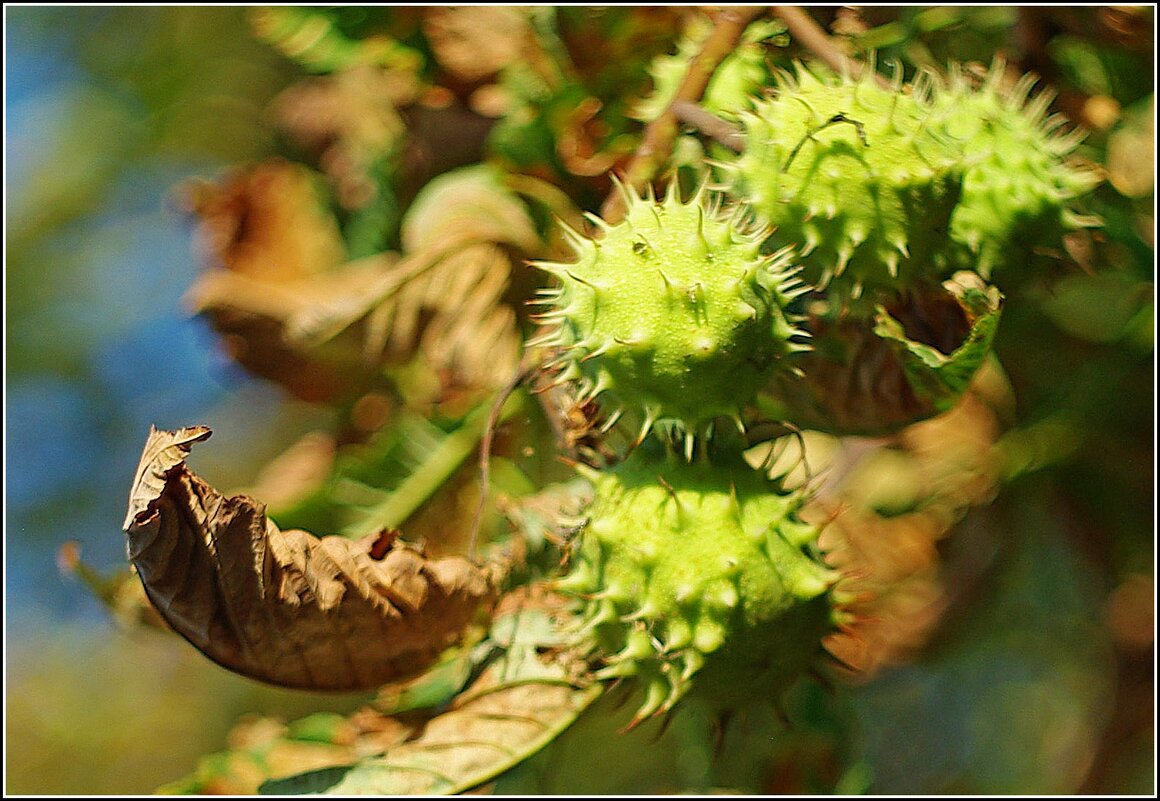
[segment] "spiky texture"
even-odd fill
[[[739,216],[722,216],[709,205],[703,191],[683,203],[672,186],[663,201],[625,191],[627,210],[623,221],[613,227],[592,216],[604,234],[595,241],[570,232],[578,260],[571,264],[541,262],[536,265],[557,277],[561,286],[547,291],[541,302],[550,307],[539,319],[558,322],[556,328],[537,342],[560,348],[561,381],[579,380],[581,399],[597,398],[612,419],[627,411],[642,419],[641,438],[657,420],[671,420],[691,436],[719,415],[735,418],[774,369],[784,368],[784,357],[805,347],[784,308],[802,289],[792,274],[786,252],[767,257],[760,254],[765,231],[750,231]]]
[[[643,684],[645,699],[636,720],[669,709],[692,688],[720,708],[734,708],[764,699],[775,700],[778,692],[810,665],[835,617],[830,591],[836,576],[819,561],[815,546],[817,531],[794,516],[803,499],[782,494],[735,451],[693,463],[643,446],[618,467],[602,473],[588,471],[596,489],[576,563],[558,587],[588,599],[584,634],[593,638],[606,663],[598,677],[632,677]]]
[[[1045,89],[1028,101],[1036,77],[1026,74],[1010,89],[1003,86],[1004,65],[997,61],[977,88],[953,67],[946,87],[934,95],[935,127],[974,156],[965,176],[961,200],[951,219],[950,235],[958,248],[954,255],[957,266],[988,276],[992,269],[1023,261],[1037,248],[1059,248],[1063,234],[1099,222],[1075,213],[1069,206],[1098,182],[1095,173],[1070,166],[1064,159],[1083,139],[1083,132],[1058,133],[1066,119],[1061,115],[1046,115],[1054,93]]]
[[[824,287],[836,275],[850,281],[856,295],[862,286],[903,287],[917,274],[939,271],[949,220],[959,197],[965,164],[961,150],[929,125],[934,110],[925,90],[904,93],[899,85],[885,89],[876,82],[873,69],[867,69],[863,80],[853,80],[822,71],[815,73],[799,65],[795,79],[784,75],[774,98],[758,101],[753,112],[740,114],[746,133],[746,149],[733,164],[724,165],[732,186],[747,198],[763,221],[775,227],[772,243],[800,245],[805,281]]]

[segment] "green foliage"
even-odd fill
[[[748,25],[738,47],[725,58],[710,79],[701,102],[703,108],[721,116],[734,117],[742,110],[748,110],[770,77],[766,56],[766,43],[784,45],[787,41],[784,25],[774,20],[765,20]],[[635,116],[646,122],[656,120],[675,97],[681,82],[687,76],[691,61],[712,30],[706,19],[695,17],[690,24],[690,29],[680,40],[676,54],[655,57],[649,69],[654,91],[635,109]]]
[[[962,301],[964,306],[970,309],[972,318],[969,332],[961,344],[947,355],[934,346],[908,338],[902,324],[891,316],[885,308],[879,307],[876,312],[874,334],[888,342],[899,355],[909,386],[921,400],[928,401],[937,411],[948,411],[961,398],[979,368],[989,356],[1000,317],[1000,303],[997,291],[969,287],[963,292]]]
[[[416,416],[400,421],[364,445],[349,448],[339,456],[326,478],[315,487],[284,502],[271,513],[283,526],[338,533],[354,537],[400,526],[453,476],[477,447],[487,420],[487,408],[477,408],[450,431],[444,431],[425,418]],[[527,488],[514,474],[506,486],[515,495]],[[521,398],[513,397],[501,419],[506,419],[521,407]]]

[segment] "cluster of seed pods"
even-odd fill
[[[956,70],[945,83],[926,75],[910,86],[880,81],[870,69],[858,80],[800,69],[770,97],[756,98],[737,114],[747,145],[735,160],[719,165],[727,195],[713,195],[703,187],[683,201],[674,180],[662,199],[624,189],[624,219],[614,225],[591,215],[595,239],[568,229],[574,260],[536,264],[557,280],[540,294],[546,332],[529,344],[549,350],[558,383],[571,385],[579,402],[600,409],[603,434],[617,426],[630,432],[628,458],[605,471],[581,467],[596,488],[576,556],[557,586],[585,601],[584,626],[577,636],[593,649],[600,678],[633,678],[645,687],[637,720],[668,709],[693,691],[725,708],[751,702],[754,693],[772,698],[816,658],[825,633],[849,622],[848,602],[816,546],[818,530],[795,517],[804,499],[787,493],[744,459],[744,437],[715,434],[723,421],[745,432],[744,414],[765,387],[802,375],[800,354],[812,348],[798,299],[807,292],[841,310],[866,294],[872,299],[934,285],[965,265],[984,277],[1034,231],[1053,237],[1087,222],[1068,208],[1093,180],[1062,160],[1079,139],[1055,135],[1057,120],[1044,118],[1050,97],[1044,92],[1027,104],[1030,79],[1004,91],[1001,64],[981,84],[968,81]]]

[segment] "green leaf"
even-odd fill
[[[255,8],[251,13],[251,21],[256,34],[309,72],[328,73],[364,65],[382,66],[390,68],[417,70],[422,64],[423,58],[418,52],[377,31],[372,37],[349,36],[341,24],[342,10],[284,6]]]
[[[295,740],[328,743],[334,743],[346,721],[343,716],[332,712],[322,712],[313,714],[289,724],[286,736]]]
[[[537,493],[531,494],[504,505],[503,513],[523,538],[530,552],[537,553],[546,550],[550,544],[565,542],[572,536],[583,521],[583,512],[591,504],[593,492],[592,485],[586,478],[577,477],[567,481],[547,486]]]
[[[384,757],[367,760],[348,768],[332,768],[263,783],[260,788],[261,794],[301,794],[305,793],[398,795],[409,794],[452,794],[465,791],[495,777],[540,750],[562,732],[602,691],[601,684],[578,688],[562,682],[553,683],[546,680],[523,682],[517,680],[501,685],[430,721],[421,736],[388,752]]]
[[[1126,334],[1133,317],[1150,304],[1154,288],[1151,284],[1139,281],[1122,271],[1109,272],[1092,275],[1069,276],[1055,284],[1050,295],[1044,298],[1042,305],[1044,312],[1063,330],[1073,336],[1092,342],[1114,342]]]
[[[565,684],[513,682],[477,697],[428,723],[426,731],[418,738],[390,751],[386,756],[341,769],[328,769],[265,782],[258,790],[263,794],[405,795],[461,793],[491,779],[539,751],[567,728],[587,706],[600,696],[602,685],[596,684],[581,689]]]
[[[270,509],[270,515],[284,528],[298,528],[320,532],[338,532],[354,538],[386,528],[399,527],[449,481],[477,448],[486,427],[491,403],[485,403],[472,410],[452,431],[446,431],[417,413],[403,413],[365,445],[348,448],[336,459],[331,475],[314,491],[289,506]],[[525,396],[517,391],[508,399],[501,411],[499,422],[506,420],[525,407]]]
[[[435,447],[426,452],[422,460],[409,475],[378,503],[364,511],[360,518],[343,529],[343,535],[357,538],[380,530],[399,526],[439,489],[477,448],[488,421],[491,404],[484,404],[472,411],[459,428],[443,437]],[[513,393],[504,404],[499,417],[500,421],[506,420],[522,408],[524,395]]]
[[[752,100],[770,79],[766,61],[765,43],[771,40],[780,45],[786,44],[784,23],[775,19],[759,19],[747,27],[737,48],[724,58],[710,78],[701,102],[706,110],[720,116],[735,118],[738,112],[751,107]],[[654,87],[652,94],[640,101],[631,116],[646,123],[658,118],[675,98],[681,84],[685,79],[698,53],[713,30],[712,22],[707,18],[694,18],[678,44],[677,53],[656,56],[649,68]]]
[[[467,683],[475,666],[477,649],[457,647],[449,650],[441,659],[422,674],[407,681],[388,684],[379,690],[375,706],[384,713],[393,715],[416,710],[438,707],[450,701]]]
[[[560,649],[564,641],[563,629],[571,619],[570,605],[558,596],[545,596],[525,588],[507,597],[508,611],[497,613],[488,642],[473,650],[475,658],[488,653],[493,656],[470,687],[447,710],[426,721],[418,735],[382,754],[341,769],[318,770],[263,783],[259,790],[264,794],[302,794],[307,793],[392,795],[415,794],[449,794],[463,792],[493,778],[538,752],[566,729],[603,691],[603,685],[583,681],[583,664],[570,652]],[[455,665],[455,656],[441,667]]]
[[[356,766],[347,766],[329,767],[303,773],[287,778],[267,781],[260,786],[259,793],[266,795],[281,795],[314,794],[326,792],[344,779]]]
[[[967,315],[970,329],[962,343],[948,355],[937,348],[909,337],[904,330],[903,325],[879,305],[873,332],[894,346],[910,387],[917,398],[928,403],[937,412],[945,411],[955,405],[990,351],[1001,313],[1001,297],[996,290],[984,291],[973,286],[963,287],[953,285],[948,287],[957,297]]]

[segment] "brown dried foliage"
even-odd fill
[[[366,391],[382,380],[381,369],[418,359],[437,375],[445,391],[495,388],[508,380],[519,359],[521,343],[515,310],[530,287],[511,288],[517,264],[540,249],[540,239],[521,200],[492,178],[476,175],[451,176],[431,184],[408,212],[402,229],[404,256],[388,253],[343,263],[333,220],[323,212],[304,169],[275,161],[237,172],[219,186],[199,185],[193,207],[201,218],[200,234],[211,265],[190,290],[187,301],[195,312],[207,315],[232,357],[252,372],[283,384],[297,396],[310,401],[328,401]]]
[[[468,7],[441,7],[428,10],[423,19],[423,30],[440,65],[456,79],[471,83],[478,82],[496,74],[508,65],[521,59],[530,39],[529,9],[516,7],[472,6]]]
[[[367,382],[368,371],[357,341],[333,339],[326,348],[313,348],[295,337],[295,332],[307,327],[325,308],[345,308],[379,285],[391,260],[387,256],[344,264],[345,250],[333,218],[324,210],[306,169],[277,159],[235,171],[218,184],[200,183],[189,190],[192,209],[200,220],[198,235],[208,267],[187,293],[186,303],[194,312],[205,315],[220,334],[226,352],[249,371],[280,383],[305,401],[329,401]]]
[[[421,89],[417,76],[405,70],[385,70],[370,66],[360,66],[330,75],[303,79],[286,90],[274,101],[271,111],[291,140],[317,161],[320,167],[332,181],[339,204],[346,209],[359,209],[378,197],[379,189],[370,173],[375,162],[393,153],[407,133],[405,122],[398,110],[414,102]]]
[[[850,601],[847,608],[856,618],[853,626],[830,636],[825,643],[828,650],[867,679],[883,666],[908,661],[925,644],[975,566],[947,563],[940,557],[939,542],[952,533],[970,507],[988,502],[997,491],[1001,464],[995,447],[1010,390],[998,370],[985,366],[959,404],[949,412],[905,428],[896,435],[878,440],[845,440],[838,446],[838,455],[829,467],[837,481],[823,482],[806,509],[805,518],[823,526],[819,542],[829,563],[845,575],[838,588]],[[909,510],[896,514],[875,507],[873,486],[884,483],[909,498]]]
[[[811,334],[811,350],[795,357],[802,374],[777,373],[767,389],[785,408],[785,416],[800,427],[848,435],[874,435],[891,432],[944,411],[963,387],[941,386],[932,374],[929,381],[917,385],[908,369],[909,356],[899,342],[881,335],[870,316],[835,309],[828,300],[820,299],[808,306],[805,327]],[[968,342],[980,313],[963,299],[964,288],[948,281],[946,285],[921,286],[893,298],[885,307],[886,313],[903,328],[907,340],[932,347],[947,357]],[[989,313],[1001,304],[997,293],[992,293],[993,308],[984,310]]]
[[[320,538],[300,530],[282,531],[265,516],[263,505],[246,496],[224,497],[188,469],[184,461],[192,445],[209,437],[209,428],[192,426],[175,432],[151,430],[134,482],[125,523],[130,557],[150,598],[167,622],[209,658],[243,675],[287,687],[329,690],[363,690],[425,667],[465,629],[480,608],[494,599],[497,574],[460,558],[430,560],[397,540],[378,561],[371,555],[379,534],[355,541],[333,536]]]

